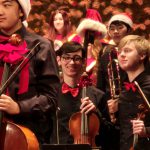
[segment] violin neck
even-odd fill
[[[83,87],[82,90],[82,98],[85,98],[86,96],[86,87]]]
[[[89,131],[87,130],[89,129],[88,124],[88,116],[84,113],[82,113],[81,116],[81,135],[89,136],[88,135]]]
[[[81,116],[81,135],[86,135],[84,136],[88,135],[88,116],[84,113],[82,113]],[[82,90],[82,98],[85,98],[86,96],[86,87],[83,87]]]

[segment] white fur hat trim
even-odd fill
[[[108,23],[108,28],[110,26],[112,22],[117,21],[121,21],[127,24],[132,28],[133,24],[133,23],[132,19],[128,16],[123,14],[116,14],[118,15],[114,15],[110,20]]]
[[[85,32],[85,30],[91,30],[96,31],[102,34],[102,38],[106,35],[107,31],[106,26],[98,21],[97,21],[90,19],[84,19],[84,21],[83,19],[79,25],[76,30],[77,34],[81,35],[79,36],[84,36]]]
[[[22,8],[24,15],[24,16],[23,20],[27,19],[28,16],[31,9],[31,4],[30,0],[18,0],[19,3]]]

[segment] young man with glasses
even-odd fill
[[[75,42],[67,42],[63,44],[63,45],[60,49],[57,54],[60,56],[60,62],[62,69],[63,77],[63,81],[60,90],[58,104],[59,109],[58,114],[58,131],[59,139],[59,143],[64,144],[71,144],[74,142],[69,130],[69,122],[70,118],[74,113],[79,112],[85,112],[87,115],[91,112],[96,112],[98,108],[103,116],[107,117],[107,111],[106,104],[104,100],[104,93],[93,86],[87,86],[87,88],[86,97],[82,99],[82,88],[80,85],[80,80],[83,73],[85,69],[85,52],[82,46],[79,44]],[[52,138],[53,143],[56,143],[56,133],[52,134],[54,135],[53,140]],[[56,127],[56,125],[53,126]]]

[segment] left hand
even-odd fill
[[[94,104],[89,98],[90,97],[86,97],[82,99],[81,100],[81,107],[80,105],[81,113],[85,112],[83,113],[87,114],[92,111],[95,111],[96,110],[96,106]]]
[[[110,113],[114,113],[118,111],[118,99],[111,99],[107,101],[109,112]]]
[[[144,122],[141,120],[131,120],[133,130],[133,134],[137,134],[141,136],[144,136],[146,134]]]
[[[0,97],[0,110],[5,112],[9,114],[19,114],[20,113],[20,109],[18,104],[10,97],[4,94],[3,93]]]

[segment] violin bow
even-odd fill
[[[138,83],[139,82],[134,81],[135,84],[138,89],[138,90],[142,97],[148,109],[150,109],[150,104],[148,100],[140,87]]]

